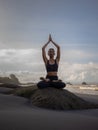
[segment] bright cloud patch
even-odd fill
[[[22,78],[24,74],[25,78],[23,79],[27,80],[26,79],[30,80],[34,79],[38,78],[37,79],[41,76],[45,76],[46,73],[44,64],[42,58],[41,54],[41,50],[37,49],[5,49],[1,49],[0,52],[0,69],[1,75],[8,72],[10,73],[14,72],[18,73],[18,77],[20,75],[22,75],[22,77],[20,76]],[[60,62],[59,71],[59,77],[66,82],[81,82],[85,81],[90,82],[98,82],[97,78],[98,76],[98,63],[94,63],[92,62],[81,64],[73,62],[64,62],[64,60]],[[62,58],[63,60],[64,58],[64,54]],[[69,54],[66,55],[70,55],[70,51]],[[83,59],[83,54],[82,57]]]
[[[42,65],[38,63],[41,63],[38,61],[41,61],[40,53],[42,53],[37,49],[38,50],[34,49],[19,49],[21,50],[15,49],[4,49],[0,50],[0,67],[1,71],[35,71],[40,70],[39,68],[39,64],[40,66]]]
[[[71,63],[62,63],[60,67],[59,74],[61,78],[65,81],[74,82],[81,82],[85,81],[90,82],[97,82],[98,72],[98,63],[94,63],[90,62],[91,63],[83,64],[78,64],[74,63],[70,64]]]

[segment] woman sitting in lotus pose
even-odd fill
[[[41,81],[37,84],[38,88],[54,87],[57,88],[63,88],[67,85],[64,83],[60,80],[58,80],[58,76],[57,75],[58,69],[60,58],[60,49],[59,45],[58,45],[52,40],[51,35],[49,35],[49,39],[47,43],[42,47],[42,54],[46,69],[47,73],[46,78],[39,78],[43,81]],[[52,48],[49,49],[48,52],[49,59],[47,58],[45,49],[46,49],[47,46],[51,41],[57,49],[57,55],[55,60],[54,58],[55,54],[55,50]]]

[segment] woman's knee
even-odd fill
[[[42,81],[41,81],[37,83],[38,88],[44,88],[46,86],[44,86]]]
[[[55,87],[58,88],[62,88],[66,87],[66,84],[63,82],[59,82],[55,84]]]
[[[41,88],[45,88],[49,86],[47,82],[43,81],[41,81],[37,83],[38,88],[43,89]]]
[[[66,84],[63,82],[62,81],[60,85],[62,88],[66,87]]]

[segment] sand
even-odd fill
[[[31,104],[28,99],[11,95],[6,95],[1,93],[0,96],[0,130],[98,130],[98,109],[79,110],[75,110],[59,111],[48,110],[39,108],[36,107]],[[85,100],[94,102],[98,103],[98,96],[90,95],[76,94],[79,96],[85,99]]]

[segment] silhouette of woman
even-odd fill
[[[52,39],[50,34],[49,37],[48,41],[42,48],[42,53],[43,61],[44,61],[47,73],[46,78],[41,78],[39,79],[43,80],[38,83],[37,84],[38,88],[42,89],[40,88],[52,87],[59,88],[63,88],[67,85],[60,80],[58,80],[58,76],[57,75],[58,69],[60,58],[60,47],[61,46],[57,45]],[[49,59],[47,58],[45,49],[46,49],[47,46],[51,41],[52,43],[57,49],[57,55],[55,59],[54,60],[55,52],[54,48],[49,48],[48,53]]]

